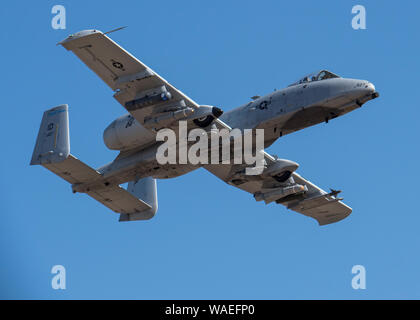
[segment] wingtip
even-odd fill
[[[77,39],[95,34],[105,34],[101,31],[96,29],[89,29],[87,30],[83,30],[70,35],[65,39],[57,43],[57,45],[62,45],[69,42]]]

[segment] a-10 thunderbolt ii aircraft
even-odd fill
[[[200,128],[209,131],[213,129],[264,129],[264,147],[269,146],[280,137],[293,132],[343,115],[360,107],[367,101],[379,97],[373,84],[365,80],[347,79],[325,70],[309,75],[285,88],[261,97],[255,95],[249,103],[224,113],[217,107],[199,105],[113,41],[105,34],[97,30],[86,30],[71,35],[59,44],[76,55],[114,91],[114,98],[129,112],[111,123],[104,131],[104,142],[109,149],[121,151],[115,160],[101,168],[93,169],[70,154],[68,115],[68,105],[63,105],[47,110],[44,114],[30,165],[41,165],[71,183],[73,192],[86,193],[107,207],[120,214],[120,221],[146,220],[152,218],[157,210],[157,197],[156,180],[180,176],[198,168],[203,167],[227,183],[252,194],[257,201],[272,202],[284,205],[289,209],[316,219],[320,225],[334,223],[346,217],[353,211],[336,196],[340,191],[326,192],[296,173],[297,163],[272,156],[264,151],[263,171],[256,175],[248,175],[244,173],[245,164],[159,164],[156,158],[157,149],[162,142],[156,140],[156,130],[167,128],[178,132],[179,120],[185,120],[189,129]],[[127,190],[120,186],[128,181]]]

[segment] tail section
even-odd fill
[[[111,185],[104,180],[102,175],[96,170],[87,165],[70,154],[68,107],[67,105],[61,105],[45,112],[43,116],[38,136],[30,164],[33,165],[41,165],[65,180],[72,184],[73,192],[81,190],[113,211],[121,214],[120,221],[146,220],[151,218],[155,215],[157,208],[156,181],[151,178],[142,179],[135,182],[129,182],[128,191],[122,188],[118,185]],[[87,185],[92,186],[87,188],[80,188],[81,185]],[[139,197],[146,199],[142,201]]]

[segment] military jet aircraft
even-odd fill
[[[269,146],[280,137],[304,128],[339,117],[362,106],[366,102],[379,96],[373,84],[365,80],[347,79],[325,70],[311,74],[285,88],[261,97],[256,95],[245,105],[224,113],[218,107],[199,105],[109,38],[106,34],[96,30],[86,30],[71,35],[59,44],[72,52],[105,82],[114,92],[114,98],[129,112],[111,123],[105,130],[103,135],[105,144],[109,149],[121,151],[115,160],[97,169],[91,168],[70,153],[68,114],[68,105],[62,105],[52,108],[44,113],[30,165],[41,165],[70,183],[74,192],[86,193],[120,215],[120,221],[146,220],[152,218],[157,210],[157,198],[156,179],[165,179],[179,176],[202,167],[227,183],[252,194],[257,201],[281,204],[292,210],[316,219],[320,225],[334,223],[347,217],[353,210],[337,197],[339,190],[324,191],[295,172],[299,165],[293,161],[281,159],[264,152],[264,167],[259,175],[248,175],[243,172],[247,164],[209,164],[203,165],[181,164],[159,164],[155,158],[159,143],[156,139],[157,130],[164,128],[177,130],[180,120],[186,121],[189,129],[200,128],[209,131],[213,129],[264,129],[264,139],[265,147]],[[128,181],[127,190],[120,186]]]

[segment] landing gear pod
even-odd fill
[[[282,159],[276,159],[276,161],[272,163],[269,167],[264,170],[263,175],[264,176],[266,177],[270,176],[272,177],[279,182],[284,182],[288,180],[293,172],[296,171],[299,166],[300,165],[295,162],[290,160]]]

